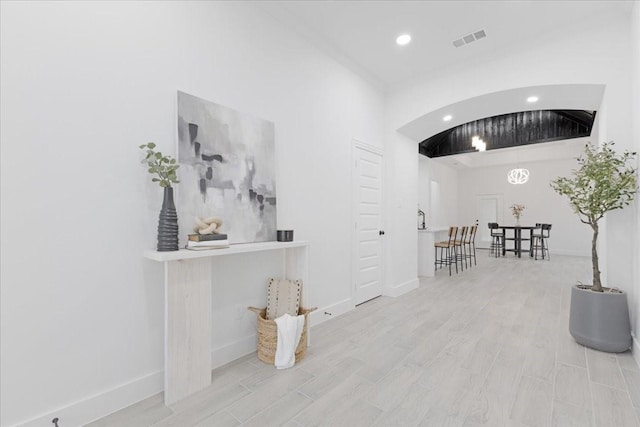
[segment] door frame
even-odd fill
[[[358,244],[356,195],[358,190],[356,176],[357,170],[356,165],[357,157],[357,150],[362,150],[380,156],[381,164],[381,187],[380,185],[381,198],[380,226],[383,231],[385,227],[385,207],[384,190],[386,179],[386,175],[384,157],[384,151],[380,148],[366,143],[355,138],[352,138],[350,150],[351,202],[351,272],[351,282],[350,291],[352,306],[356,306],[356,288]],[[380,282],[381,296],[383,293],[386,273],[385,262],[385,253],[386,247],[384,238],[380,238]]]

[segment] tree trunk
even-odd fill
[[[593,285],[592,290],[598,292],[603,292],[600,277],[599,262],[597,250],[597,242],[599,230],[597,222],[593,221],[592,220],[591,225],[593,230],[592,249],[592,259],[593,281]]]

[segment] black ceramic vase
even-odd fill
[[[158,230],[158,238],[157,251],[176,251],[179,249],[178,242],[178,219],[173,197],[173,187],[164,187],[164,197],[162,207],[159,215]]]

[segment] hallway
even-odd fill
[[[535,261],[525,257],[490,258],[480,250],[476,266],[450,278],[446,270],[439,270],[433,279],[422,278],[419,289],[398,298],[381,297],[360,306],[350,313],[312,328],[312,344],[306,358],[289,370],[279,371],[262,363],[252,354],[214,371],[211,387],[170,408],[163,406],[161,393],[92,424],[92,426],[193,426],[277,425],[298,426],[324,425],[339,426],[445,426],[479,425],[498,426],[636,426],[640,409],[640,370],[629,352],[615,355],[589,350],[575,343],[568,333],[568,315],[570,288],[577,279],[588,283],[590,271],[589,258],[554,256],[552,261]]]

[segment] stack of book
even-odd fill
[[[186,249],[195,250],[202,250],[224,248],[229,247],[229,243],[227,234],[217,234],[189,234]]]

